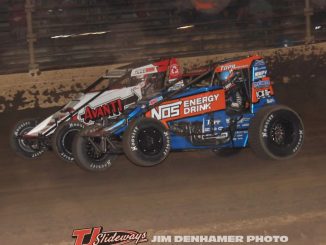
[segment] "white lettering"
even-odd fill
[[[180,106],[182,103],[182,101],[180,101],[170,104],[159,106],[157,111],[154,107],[151,111],[151,117],[159,120],[167,118],[176,117],[180,115]]]

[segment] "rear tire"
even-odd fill
[[[285,106],[278,105],[274,106],[268,106],[260,110],[250,122],[249,133],[249,144],[253,151],[259,156],[265,159],[274,160],[283,160],[291,158],[298,154],[303,144],[304,138],[304,128],[303,123],[299,115],[295,111]]]
[[[20,137],[27,133],[31,130],[36,126],[38,125],[38,120],[36,119],[25,119],[16,123],[16,125],[14,126],[10,135],[10,145],[13,151],[23,158],[31,159],[36,158],[42,155],[45,151],[45,150],[40,144],[37,139],[35,140],[31,140],[23,139]]]
[[[139,118],[132,122],[124,133],[123,136],[123,148],[124,152],[129,160],[135,164],[139,166],[143,166],[147,167],[156,165],[160,163],[165,160],[168,155],[170,151],[170,136],[167,128],[159,121],[155,119],[149,118]]]
[[[116,154],[98,152],[90,142],[87,137],[83,136],[83,130],[87,130],[96,125],[92,125],[80,131],[74,138],[72,150],[74,158],[76,163],[81,169],[92,172],[103,172],[111,167],[113,161],[117,158]],[[97,138],[91,138],[96,142]]]
[[[77,134],[78,132],[82,130],[85,126],[84,124],[78,121],[69,121],[61,124],[56,130],[52,137],[52,147],[55,152],[59,157],[61,159],[65,161],[66,162],[71,163],[74,161],[74,157],[72,153],[72,146],[74,138]]]

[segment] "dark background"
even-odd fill
[[[306,27],[304,14],[305,0],[163,0],[62,0],[56,1],[38,0],[33,2],[32,15],[33,33],[36,39],[34,43],[35,63],[39,65],[40,70],[48,70],[74,67],[91,66],[116,63],[151,57],[174,56],[190,56],[252,50],[264,48],[291,46],[304,43]],[[27,39],[25,0],[0,0],[0,74],[20,72],[29,72],[29,57]],[[314,9],[311,28],[316,42],[320,42],[326,40],[325,27],[325,4],[323,0],[314,0],[310,3]],[[193,26],[187,29],[179,29],[185,26]]]

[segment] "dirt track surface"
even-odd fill
[[[34,161],[27,161],[15,156],[7,146],[7,137],[2,138],[0,145],[0,243],[13,245],[18,244],[74,244],[71,234],[73,229],[97,226],[103,226],[105,230],[129,229],[141,232],[147,231],[150,239],[153,235],[199,234],[218,235],[289,235],[289,244],[301,245],[326,244],[326,154],[325,147],[326,141],[325,114],[322,105],[307,101],[298,101],[298,97],[288,101],[288,94],[283,92],[286,101],[303,116],[306,130],[306,138],[303,150],[295,159],[282,162],[271,162],[259,160],[249,149],[243,150],[240,154],[222,159],[209,151],[178,153],[172,153],[163,164],[152,168],[141,168],[133,165],[121,156],[109,171],[101,174],[92,174],[60,161],[52,152]],[[32,112],[22,112],[13,114],[1,114],[1,129],[7,134],[9,127],[20,118],[31,117]],[[49,114],[47,110],[36,115]],[[281,90],[290,85],[282,85]]]

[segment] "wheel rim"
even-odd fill
[[[104,158],[105,160],[106,154],[101,152],[100,152],[95,148],[94,147],[90,141],[86,139],[85,146],[85,151],[87,155],[92,161],[98,162],[100,163]],[[101,143],[101,139],[99,138],[91,138],[91,141],[92,139],[94,143],[99,145]]]
[[[74,129],[67,131],[63,136],[63,141],[64,149],[66,149],[66,151],[70,154],[72,154],[72,146],[73,140],[75,136],[78,132],[80,130],[76,129]]]
[[[161,132],[154,127],[147,127],[149,128],[140,129],[140,130],[137,136],[137,142],[140,150],[143,154],[151,156],[158,155],[156,154],[160,153],[163,147],[163,136]]]
[[[282,119],[281,119],[274,122],[270,129],[270,143],[278,147],[283,147],[291,144],[294,140],[294,125],[290,121]]]
[[[20,148],[27,152],[31,152],[32,153],[40,150],[38,144],[36,142],[32,144],[29,143],[28,140],[27,140],[22,137],[34,128],[31,126],[29,127],[27,127],[21,130],[20,134],[20,138],[18,139],[18,143]]]

